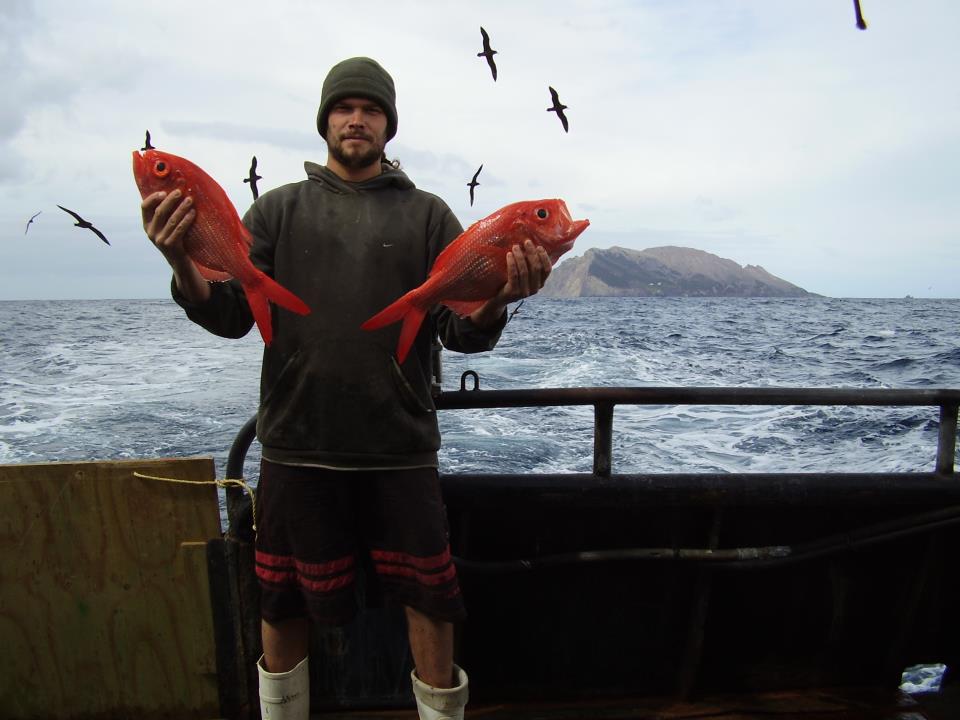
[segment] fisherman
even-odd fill
[[[539,292],[552,268],[545,252],[528,241],[507,254],[508,280],[495,297],[466,318],[438,306],[421,328],[403,364],[392,358],[399,328],[363,332],[360,323],[422,282],[440,251],[463,231],[459,222],[442,199],[416,188],[396,162],[386,161],[385,145],[398,132],[394,80],[375,60],[355,56],[332,67],[323,84],[316,125],[328,148],[326,166],[305,162],[307,179],[268,191],[257,199],[242,219],[254,238],[249,255],[256,266],[307,303],[312,312],[304,317],[273,307],[274,341],[264,349],[257,431],[263,454],[257,497],[256,569],[261,591],[263,654],[258,662],[262,717],[276,720],[309,717],[308,643],[310,623],[344,626],[355,617],[354,580],[360,553],[367,553],[386,599],[404,607],[413,662],[412,687],[421,719],[462,718],[467,698],[468,675],[453,662],[453,628],[466,614],[451,556],[436,463],[440,436],[430,389],[433,341],[437,336],[448,349],[470,353],[493,349],[505,324],[507,304]],[[142,201],[143,229],[173,268],[172,295],[190,319],[219,336],[235,338],[245,335],[255,322],[239,282],[207,283],[185,252],[183,240],[196,215],[188,200],[177,191],[149,195]]]

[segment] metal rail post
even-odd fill
[[[954,469],[954,461],[956,449],[956,440],[958,417],[958,404],[945,403],[940,405],[939,431],[936,466],[936,474],[947,475],[953,474]]]
[[[595,475],[599,477],[609,477],[612,469],[612,427],[614,404],[610,402],[599,402],[594,404],[594,455],[593,470]]]

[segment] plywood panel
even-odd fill
[[[221,534],[215,485],[171,483],[134,477],[134,471],[161,477],[210,481],[215,476],[211,458],[184,458],[149,461],[63,463],[0,466],[0,716],[5,718],[154,717],[202,718],[218,715],[215,656],[204,542]]]

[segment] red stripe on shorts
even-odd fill
[[[266,582],[279,585],[288,584],[293,584],[296,579],[295,574],[292,570],[284,571],[277,571],[269,570],[258,565],[256,568],[256,574],[259,579]]]
[[[267,553],[256,549],[255,554],[256,563],[272,567],[285,568],[292,568],[294,564],[294,557],[287,555],[284,556]]]
[[[265,582],[280,585],[290,585],[297,584],[311,592],[319,593],[330,592],[350,585],[355,580],[354,561],[352,554],[332,561],[320,563],[306,563],[288,555],[277,555],[258,550],[255,554],[256,560],[256,573],[258,578]]]
[[[410,578],[423,585],[439,585],[455,579],[456,575],[455,567],[451,562],[449,546],[441,554],[427,557],[419,557],[400,552],[377,550],[372,550],[371,555],[377,572],[382,574]]]
[[[295,564],[298,572],[313,575],[329,575],[347,570],[354,565],[354,556],[348,555],[336,560],[323,563],[310,563],[304,562],[294,559]]]
[[[378,550],[371,550],[371,556],[374,561],[380,563],[393,563],[407,565],[424,570],[430,570],[442,567],[451,561],[450,549],[448,545],[441,554],[425,557],[418,557],[406,553]]]
[[[441,573],[424,573],[414,568],[398,565],[376,563],[375,568],[378,573],[389,575],[395,575],[409,578],[413,578],[419,583],[426,585],[439,585],[454,579],[456,575],[455,567],[451,565]]]
[[[354,581],[355,575],[355,571],[350,572],[331,579],[323,580],[316,580],[302,576],[298,576],[298,580],[299,584],[310,592],[319,593],[328,593],[350,585]]]

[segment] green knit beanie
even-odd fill
[[[387,115],[386,141],[392,139],[396,133],[398,120],[395,102],[396,98],[394,82],[390,75],[375,61],[366,57],[353,57],[336,64],[329,72],[322,86],[322,95],[317,117],[317,127],[322,137],[326,139],[328,114],[337,101],[350,97],[361,97],[375,101]]]

